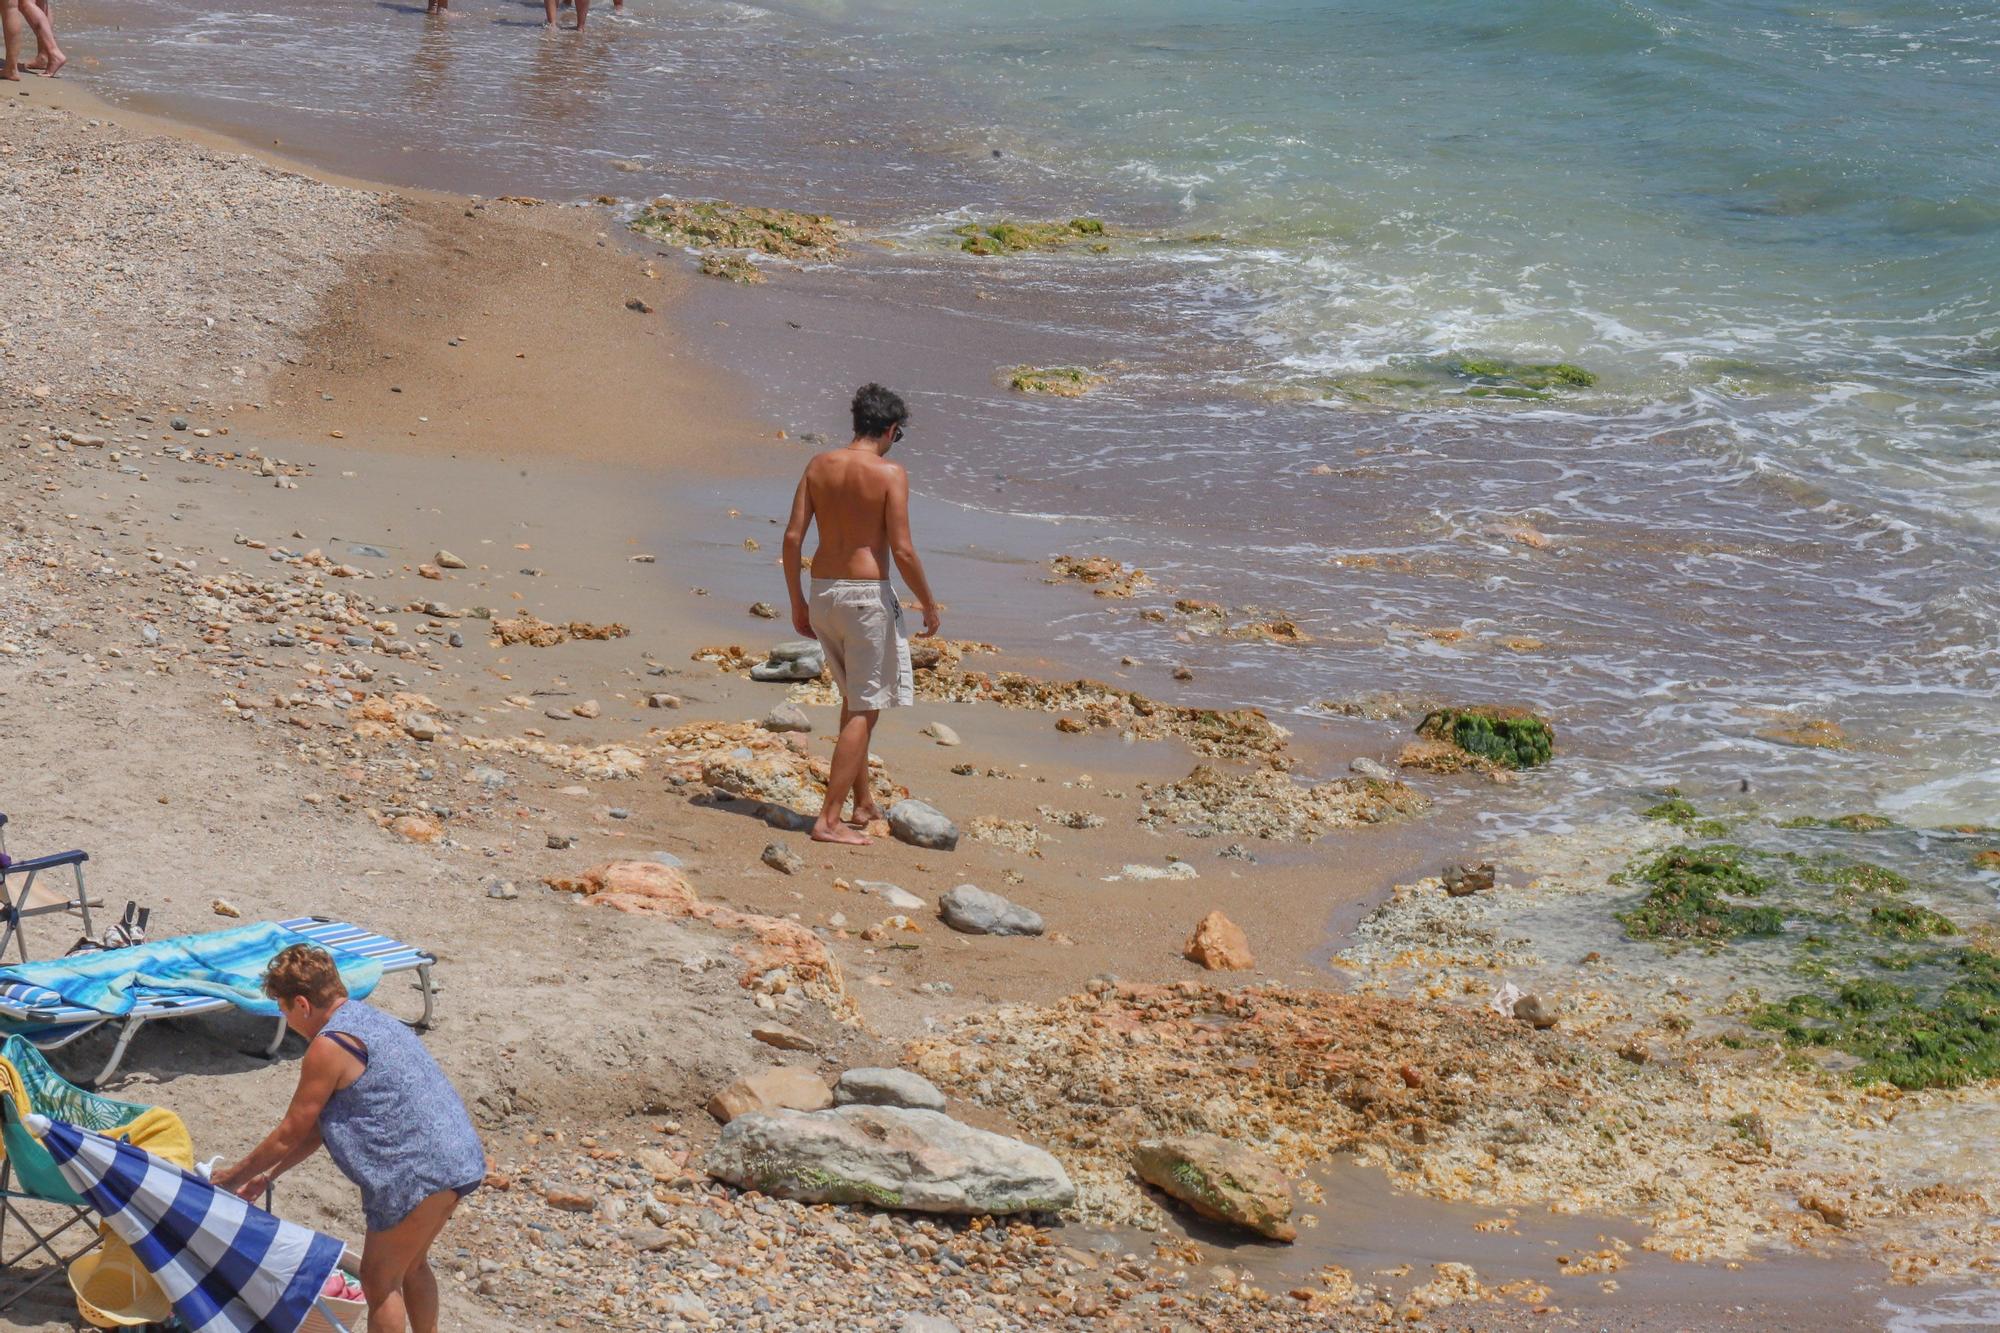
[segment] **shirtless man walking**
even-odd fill
[[[813,840],[860,845],[871,841],[861,830],[880,815],[870,793],[867,761],[872,733],[881,708],[914,704],[913,674],[901,607],[887,577],[891,556],[923,612],[922,636],[937,635],[941,616],[912,541],[908,516],[909,484],[905,469],[885,456],[902,437],[910,414],[902,398],[879,384],[867,384],[857,391],[851,405],[854,435],[848,446],[818,454],[808,463],[798,487],[782,545],[794,630],[821,643],[827,665],[842,695],[842,712],[824,805],[810,832]],[[820,544],[811,561],[811,597],[802,586],[802,549],[808,527],[817,521]],[[848,825],[840,817],[850,793],[854,804]]]

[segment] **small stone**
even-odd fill
[[[462,559],[448,550],[440,549],[434,555],[432,563],[442,569],[459,570],[467,568],[466,562]]]
[[[241,918],[241,912],[234,904],[225,899],[215,898],[211,905],[212,912],[216,915],[231,918]]]
[[[1040,915],[1001,896],[968,884],[960,884],[947,893],[939,901],[940,917],[948,927],[961,933],[1006,936],[1037,936],[1044,932],[1044,922]]]
[[[764,729],[776,733],[810,733],[813,729],[813,724],[803,709],[796,703],[785,701],[773,707],[762,722]]]
[[[601,706],[594,698],[575,705],[571,710],[574,716],[584,719],[594,719],[599,717],[601,713]]]
[[[930,850],[949,851],[956,849],[960,833],[954,823],[940,811],[924,802],[906,798],[892,806],[888,813],[888,821],[892,835],[900,841]]]
[[[175,431],[186,431],[190,429],[190,423],[186,417],[176,416],[170,419],[170,428]]]
[[[946,1098],[931,1082],[912,1072],[893,1068],[868,1067],[848,1070],[836,1081],[833,1094],[835,1105],[863,1104],[944,1111]]]
[[[647,707],[657,709],[679,709],[684,702],[679,696],[669,693],[652,693],[647,696]]]
[[[1245,970],[1255,966],[1255,960],[1243,931],[1220,911],[1211,911],[1196,927],[1185,943],[1183,952],[1185,957],[1209,970]]]
[[[778,618],[778,612],[769,602],[759,601],[752,604],[749,608],[749,612],[752,616],[763,619],[774,620]]]
[[[435,843],[442,837],[442,828],[432,820],[418,814],[408,814],[395,818],[389,825],[390,831],[407,841],[419,843]]]
[[[598,1204],[598,1197],[593,1193],[556,1190],[548,1190],[543,1195],[544,1202],[554,1208],[564,1211],[583,1213],[596,1211]]]
[[[518,891],[513,881],[497,880],[490,883],[486,891],[486,896],[490,899],[505,901],[510,901],[518,898]]]
[[[415,740],[426,742],[435,741],[442,731],[442,726],[433,718],[423,713],[410,713],[404,718],[403,725],[405,733]]]
[[[1366,778],[1383,781],[1396,781],[1396,774],[1383,764],[1371,758],[1360,756],[1350,761],[1349,767],[1351,771]]]
[[[866,880],[855,880],[854,887],[860,891],[879,897],[885,904],[904,912],[925,910],[927,904],[925,900],[892,883]]]
[[[1171,673],[1173,680],[1184,682],[1192,681],[1194,677],[1193,671],[1185,666],[1176,666]]]
[[[1471,866],[1455,864],[1446,867],[1441,876],[1441,882],[1449,897],[1458,898],[1493,889],[1496,881],[1497,871],[1494,862],[1486,861]]]
[[[750,1033],[754,1039],[766,1045],[781,1050],[811,1052],[819,1050],[818,1042],[782,1024],[774,1023],[765,1023],[752,1028]]]
[[[552,833],[547,836],[546,845],[550,850],[568,850],[573,844],[574,839],[567,835]]]
[[[766,846],[760,856],[761,861],[766,865],[786,875],[795,875],[805,870],[808,866],[804,859],[781,844],[775,843]]]
[[[1526,994],[1516,1000],[1512,1008],[1513,1016],[1538,1030],[1544,1030],[1556,1026],[1557,1018],[1555,1014],[1537,994]]]
[[[832,1106],[832,1093],[823,1081],[808,1070],[779,1066],[758,1071],[738,1080],[711,1097],[707,1109],[715,1119],[725,1124],[744,1114],[784,1110],[817,1111]]]
[[[945,723],[933,721],[922,728],[922,733],[933,738],[940,747],[954,747],[961,744],[961,740],[955,730]]]

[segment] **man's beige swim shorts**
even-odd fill
[[[810,606],[810,620],[832,676],[850,710],[863,711],[914,704],[912,664],[900,605],[888,581],[813,579]]]

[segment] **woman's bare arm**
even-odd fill
[[[311,1042],[301,1063],[300,1079],[289,1107],[277,1127],[242,1160],[214,1175],[214,1184],[252,1199],[261,1194],[270,1179],[309,1157],[320,1146],[319,1115],[329,1099],[359,1062],[331,1040]]]

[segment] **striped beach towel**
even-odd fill
[[[201,1177],[131,1145],[38,1115],[27,1120],[69,1183],[150,1271],[190,1333],[297,1333],[344,1252],[342,1242],[278,1218]]]
[[[140,1001],[164,997],[200,996],[224,999],[251,1013],[275,1018],[280,1011],[261,991],[261,978],[272,957],[286,946],[301,942],[299,933],[276,923],[265,922],[214,932],[157,940],[134,946],[0,967],[0,986],[10,987],[10,995],[27,1003],[66,1003],[114,1017],[127,1015]],[[330,946],[330,951],[352,998],[363,998],[372,991],[383,973],[379,963]]]

